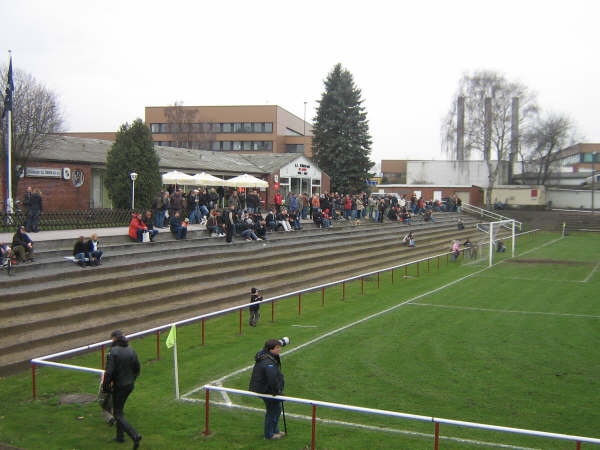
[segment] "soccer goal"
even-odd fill
[[[493,265],[495,253],[504,253],[507,249],[504,241],[510,239],[511,243],[511,257],[515,257],[516,247],[516,240],[515,238],[516,222],[514,218],[486,223],[481,223],[477,224],[477,229],[487,234],[488,234],[488,241],[481,254],[487,253],[489,267]]]

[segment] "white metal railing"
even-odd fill
[[[312,426],[311,449],[316,449],[316,422],[317,418],[316,411],[317,406],[368,414],[378,415],[425,422],[435,423],[434,444],[434,449],[437,450],[440,436],[439,429],[440,424],[499,432],[532,436],[536,437],[570,441],[575,443],[578,450],[582,443],[587,443],[600,445],[600,439],[580,436],[546,432],[526,429],[485,424],[480,423],[447,419],[404,413],[393,411],[361,407],[344,404],[327,402],[286,396],[276,396],[260,394],[249,391],[210,385],[204,385],[205,395],[205,427],[204,434],[209,436],[210,410],[210,390],[253,397],[273,399],[312,406]]]
[[[468,204],[463,204],[462,209],[466,212],[484,219],[488,219],[491,221],[514,220],[514,219],[502,215],[495,212],[478,207]],[[522,223],[515,220],[515,226],[520,230],[522,230]]]

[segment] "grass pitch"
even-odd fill
[[[585,235],[558,239],[558,235],[540,234],[536,238],[524,237],[518,239],[517,258],[511,261],[506,254],[498,254],[503,261],[489,269],[483,264],[461,259],[458,263],[432,262],[428,272],[422,263],[417,275],[416,266],[394,272],[394,284],[389,272],[369,279],[327,289],[323,303],[320,291],[276,303],[275,322],[271,322],[271,308],[262,307],[262,319],[255,329],[246,326],[239,335],[237,313],[206,322],[206,345],[201,345],[199,324],[178,329],[180,384],[182,394],[221,377],[225,387],[247,389],[250,371],[229,375],[252,364],[253,355],[268,337],[291,336],[292,342],[281,354],[288,396],[460,420],[568,434],[597,437],[600,352],[600,307],[597,293],[600,286],[600,237]],[[144,436],[142,449],[259,448],[300,449],[310,444],[310,407],[285,403],[289,436],[275,443],[262,441],[262,401],[231,395],[234,407],[212,406],[211,436],[204,438],[204,404],[174,401],[173,356],[163,345],[160,361],[156,361],[154,338],[132,341],[143,362],[142,374],[125,410],[128,417]],[[59,401],[64,393],[95,393],[97,380],[92,375],[42,367],[38,372],[38,401],[31,401],[30,375],[26,374],[1,380],[0,442],[30,449],[104,449],[115,431],[102,424],[97,404],[64,404]],[[356,449],[369,448],[432,449],[434,425],[320,408],[317,417],[331,422],[317,424],[317,447],[324,449]],[[574,443],[442,426],[440,448],[449,449],[510,446],[518,448],[575,448]],[[97,352],[70,362],[99,368]],[[211,398],[218,402],[221,396],[212,392]],[[189,397],[203,399],[202,391]]]

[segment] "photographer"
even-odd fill
[[[249,325],[255,327],[260,317],[259,308],[260,310],[260,304],[250,305],[249,310],[250,312]],[[250,302],[252,303],[259,302],[263,300],[262,292],[254,287],[251,290],[251,298]]]
[[[255,356],[255,363],[250,381],[249,390],[261,394],[278,395],[282,394],[284,387],[284,377],[281,371],[280,353],[281,347],[289,343],[289,338],[285,337],[279,340],[275,339],[268,339],[265,343],[263,349],[258,352]],[[265,439],[279,439],[286,434],[280,431],[278,425],[279,420],[282,410],[282,402],[278,400],[267,398],[263,398],[266,407],[266,411],[264,425],[264,435]]]

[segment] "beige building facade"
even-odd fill
[[[152,139],[157,146],[164,146],[206,150],[218,152],[259,153],[297,153],[310,158],[312,154],[312,126],[303,119],[276,105],[216,106],[176,106],[150,106],[145,108],[145,123],[151,129]]]

